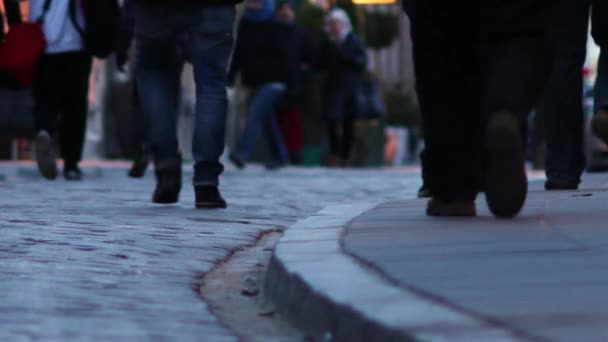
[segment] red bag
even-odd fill
[[[0,72],[4,72],[13,76],[20,86],[27,87],[33,83],[39,60],[43,54],[47,44],[42,28],[42,23],[37,22],[35,23],[22,23],[11,27],[5,38],[5,41],[0,46]]]

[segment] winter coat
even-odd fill
[[[238,30],[235,47],[229,71],[229,79],[231,84],[234,80],[237,73],[241,72],[241,78],[245,86],[255,88],[261,85],[274,82],[284,83],[289,87],[293,87],[297,81],[295,52],[290,48],[289,33],[285,26],[273,20],[259,21],[242,20]]]
[[[343,42],[339,44],[333,43],[329,41],[325,42],[320,52],[318,66],[327,72],[324,86],[323,97],[323,101],[324,113],[327,118],[334,120],[340,120],[350,116],[354,116],[357,110],[356,105],[356,95],[360,88],[362,80],[362,73],[366,70],[367,60],[366,50],[365,46],[358,36],[351,32],[347,36]]]

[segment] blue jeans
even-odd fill
[[[177,113],[181,71],[181,60],[177,47],[178,36],[186,33],[189,39],[187,56],[193,66],[196,89],[196,100],[192,149],[195,164],[194,185],[217,185],[223,168],[219,160],[224,148],[227,105],[226,84],[226,70],[233,43],[233,26],[235,19],[235,8],[231,6],[221,7],[175,9],[159,8],[139,4],[135,7],[137,51],[136,56],[137,61],[136,74],[141,101],[141,108],[148,120],[148,140],[154,159],[157,172],[180,167],[181,162],[178,149],[177,128]]]
[[[277,124],[274,108],[284,91],[286,87],[281,83],[269,83],[261,86],[256,90],[249,107],[246,126],[236,153],[239,158],[246,161],[250,159],[261,131],[266,135],[266,139],[269,143],[270,151],[275,160],[282,162],[288,161],[288,153],[283,140],[282,134]]]
[[[608,19],[607,12],[602,4],[605,0],[562,0],[559,6],[553,33],[554,37],[553,41],[556,54],[551,78],[547,85],[545,93],[538,109],[539,114],[543,116],[545,124],[546,148],[547,148],[545,166],[547,178],[552,181],[579,184],[586,162],[584,154],[583,136],[584,128],[583,95],[583,83],[581,72],[585,62],[590,11],[593,6],[593,23],[592,34],[597,44],[601,46],[608,46],[606,41],[608,37],[604,23]],[[595,104],[597,109],[608,105],[608,56],[603,52],[599,62],[598,77],[595,90]]]

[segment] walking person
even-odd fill
[[[248,107],[246,126],[236,149],[230,154],[230,158],[237,168],[243,168],[250,159],[256,144],[262,132],[268,142],[273,160],[267,165],[268,169],[284,166],[288,161],[288,153],[274,113],[276,106],[281,99],[293,90],[296,78],[296,54],[291,48],[289,31],[285,27],[274,20],[275,8],[273,0],[247,0],[244,14],[239,26],[235,48],[230,69],[230,79],[232,84],[239,71],[244,85],[254,91]]]
[[[577,190],[585,167],[584,142],[583,81],[583,68],[586,57],[589,23],[591,17],[591,33],[594,40],[601,50],[594,93],[594,114],[591,127],[598,136],[608,143],[608,25],[608,2],[601,0],[560,0],[552,27],[552,41],[556,55],[551,76],[538,109],[538,114],[543,117],[546,143],[545,167],[547,179],[545,186],[546,190]]]
[[[132,139],[134,146],[134,155],[131,166],[128,172],[129,177],[134,178],[139,178],[143,177],[150,162],[150,154],[149,147],[147,143],[147,128],[146,119],[141,109],[138,89],[136,80],[134,80],[131,95],[131,123]],[[121,9],[121,16],[117,46],[116,56],[115,57],[118,70],[122,72],[127,72],[127,66],[129,62],[130,51],[134,35],[134,0],[124,0]]]
[[[488,206],[494,215],[507,218],[515,216],[522,209],[527,193],[527,182],[524,164],[525,118],[537,102],[551,69],[552,52],[548,36],[548,26],[552,13],[550,0],[515,0],[506,2],[497,0],[482,0],[467,2],[452,2],[436,0],[411,0],[402,3],[410,18],[418,92],[423,118],[425,144],[425,181],[432,195],[427,208],[427,216],[476,216],[475,199],[479,189],[484,183]]]
[[[295,52],[296,63],[292,63],[296,70],[292,72],[297,76],[293,91],[281,101],[276,108],[277,120],[283,136],[289,156],[289,159],[292,164],[301,164],[302,160],[303,136],[303,122],[302,115],[304,104],[307,98],[307,90],[312,74],[312,69],[315,59],[315,52],[311,36],[307,30],[297,24],[293,0],[281,0],[277,2],[277,8],[275,16],[277,21],[284,26],[291,38],[287,40],[290,42],[290,49]]]
[[[178,201],[182,183],[182,169],[176,129],[180,81],[181,65],[176,47],[179,34],[188,34],[189,58],[192,62],[196,88],[196,100],[192,152],[195,163],[193,183],[195,194],[195,207],[200,208],[226,208],[226,203],[219,191],[219,177],[224,168],[219,160],[224,148],[227,105],[226,82],[226,72],[233,42],[233,29],[236,13],[235,5],[239,0],[183,1],[174,3],[158,0],[139,0],[135,7],[136,57],[136,77],[142,110],[148,121],[148,140],[154,161],[157,182],[153,197],[154,203],[174,203]]]
[[[319,60],[320,68],[327,72],[323,93],[323,109],[326,121],[328,133],[330,152],[329,166],[349,166],[354,138],[354,124],[356,109],[356,98],[357,92],[362,82],[362,74],[365,70],[367,62],[365,46],[361,40],[353,31],[350,19],[347,13],[338,7],[329,12],[326,18],[326,24],[327,40],[321,49]]]
[[[131,166],[128,172],[128,176],[132,178],[143,178],[150,162],[151,154],[147,137],[148,129],[147,118],[141,108],[139,92],[136,79],[133,83],[131,97],[132,101],[131,106],[131,124],[132,140],[135,147],[134,154]],[[127,64],[129,64],[129,57],[134,35],[134,0],[124,0],[121,10],[121,16],[116,55],[116,62],[118,70],[122,72],[127,72]],[[177,60],[183,65],[188,57],[188,37],[187,33],[182,33],[178,36],[177,43]]]
[[[82,173],[79,167],[84,143],[88,105],[89,76],[91,68],[92,58],[85,48],[82,37],[74,23],[82,27],[86,25],[81,1],[29,0],[29,21],[43,20],[43,31],[48,45],[40,61],[33,87],[35,102],[35,125],[37,133],[35,140],[35,156],[38,168],[42,176],[51,180],[55,179],[58,173],[56,161],[55,140],[59,136],[60,154],[64,162],[63,176],[67,180],[82,180]],[[70,6],[75,6],[72,12]],[[76,18],[71,18],[72,13]]]

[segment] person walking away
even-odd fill
[[[200,208],[223,208],[227,206],[219,191],[219,177],[224,168],[219,160],[224,148],[227,105],[226,82],[226,71],[233,43],[233,29],[236,13],[235,5],[239,0],[182,1],[169,3],[163,0],[139,0],[135,5],[136,65],[136,78],[143,114],[148,120],[148,141],[153,156],[157,183],[151,200],[156,203],[174,203],[178,201],[182,185],[182,170],[176,128],[181,66],[176,49],[178,36],[185,32],[189,37],[189,58],[192,62],[196,88],[196,100],[192,152],[194,160],[194,177],[195,207]]]
[[[150,153],[146,138],[147,134],[147,128],[146,119],[140,107],[140,102],[137,85],[135,80],[132,87],[131,104],[131,123],[132,139],[135,147],[134,156],[131,166],[128,172],[129,177],[134,178],[140,178],[144,176],[150,161]],[[122,72],[127,72],[127,66],[129,62],[129,56],[134,34],[134,0],[124,0],[121,9],[121,16],[117,46],[116,57],[116,62],[118,70]]]
[[[319,68],[326,71],[326,78],[323,90],[323,109],[327,125],[330,153],[329,166],[349,166],[354,137],[354,123],[356,111],[356,94],[362,82],[362,74],[365,70],[367,62],[366,49],[360,38],[353,32],[351,22],[347,13],[339,8],[333,8],[326,17],[326,25],[327,39],[321,49],[319,60]]]
[[[278,22],[283,24],[291,36],[289,40],[293,52],[295,50],[297,63],[293,63],[297,69],[294,72],[297,76],[296,84],[293,92],[289,96],[285,96],[276,108],[277,118],[286,146],[289,155],[289,159],[292,164],[301,164],[302,160],[303,136],[303,124],[302,115],[304,102],[307,98],[307,90],[310,80],[315,57],[312,39],[307,30],[295,23],[296,18],[292,0],[280,0],[277,5],[277,9],[275,15]]]
[[[274,110],[280,99],[287,93],[292,91],[296,78],[296,54],[291,48],[289,30],[283,25],[274,20],[275,9],[273,0],[247,0],[244,14],[238,30],[237,39],[229,75],[230,83],[234,82],[236,75],[240,72],[242,81],[245,86],[253,90],[248,109],[246,126],[237,147],[230,155],[230,159],[237,168],[243,168],[250,159],[259,136],[263,132],[268,143],[273,160],[266,167],[275,168],[285,165],[288,161],[288,153],[280,130],[278,126]]]
[[[608,2],[601,0],[560,0],[552,27],[552,41],[556,55],[551,76],[539,105],[538,113],[543,117],[546,141],[545,167],[547,179],[545,186],[546,190],[576,190],[579,186],[586,162],[584,152],[583,70],[586,57],[589,22],[591,17],[591,33],[594,40],[601,50],[598,66],[597,78],[594,93],[594,115],[592,119],[592,128],[598,136],[608,143],[608,50],[608,27],[605,23],[608,19]]]
[[[482,0],[466,2],[453,2],[438,0],[410,0],[402,3],[411,20],[414,59],[418,93],[423,117],[425,145],[425,179],[432,195],[427,207],[427,216],[476,216],[475,198],[485,179],[486,200],[492,213],[498,217],[509,218],[515,216],[523,207],[527,191],[527,182],[524,164],[525,118],[537,102],[550,72],[552,55],[548,34],[553,2],[549,0],[514,0],[506,2],[498,0]]]
[[[58,173],[54,141],[59,135],[60,155],[64,162],[63,176],[67,180],[82,180],[82,173],[79,167],[84,143],[88,105],[89,76],[91,68],[92,58],[85,48],[82,37],[74,23],[82,27],[86,25],[81,1],[29,0],[29,20],[34,21],[44,18],[43,31],[47,41],[47,46],[44,54],[40,61],[33,85],[33,91],[35,102],[35,126],[37,133],[35,140],[35,157],[38,168],[42,176],[50,180],[56,179]],[[70,6],[75,6],[74,12],[75,18],[70,18]]]
[[[132,137],[135,148],[134,155],[131,166],[128,172],[128,176],[132,178],[143,178],[150,162],[151,153],[149,145],[147,141],[147,119],[141,108],[137,81],[133,82],[131,101],[132,99],[131,125]],[[134,0],[125,0],[122,5],[121,12],[121,16],[116,55],[116,62],[118,70],[122,72],[128,72],[127,67],[129,60],[130,51],[134,35]],[[186,32],[179,35],[176,48],[179,63],[184,64],[188,56],[188,36]]]

